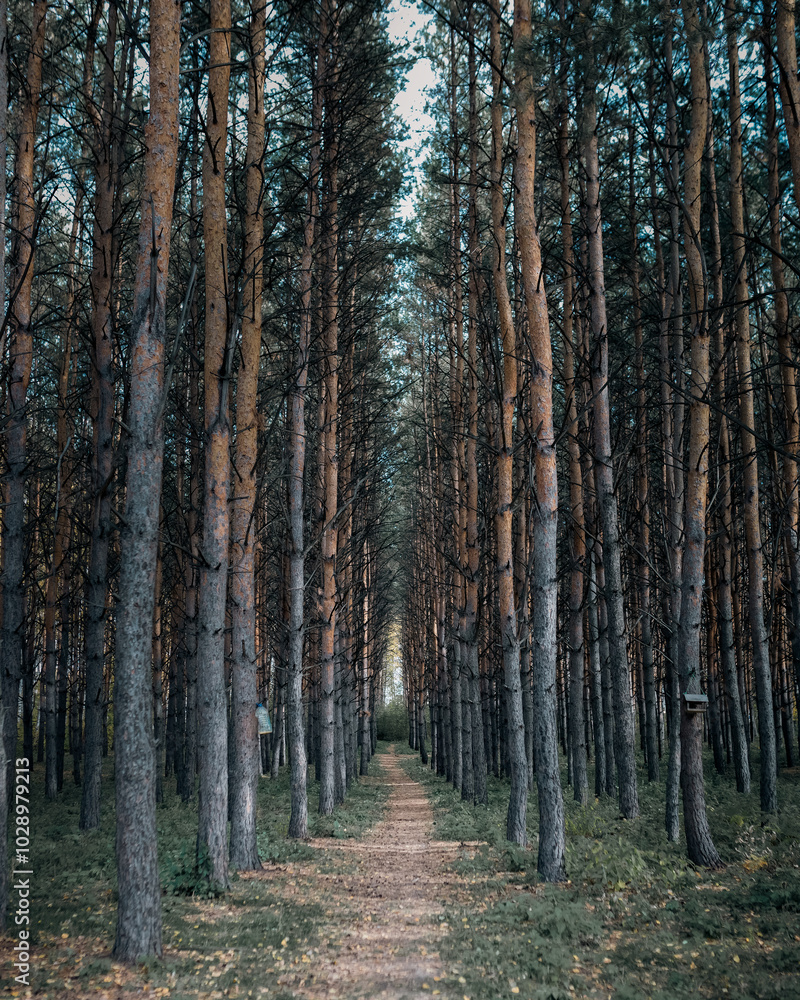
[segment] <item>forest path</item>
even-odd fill
[[[456,881],[448,867],[455,856],[457,844],[432,840],[433,812],[422,785],[405,774],[395,749],[379,758],[384,773],[380,781],[392,786],[384,819],[361,840],[332,843],[329,839],[310,841],[312,846],[342,856],[344,873],[315,875],[326,884],[323,888],[329,913],[332,909],[336,918],[322,933],[324,945],[314,957],[314,965],[301,975],[283,975],[281,982],[299,996],[313,1000],[375,998],[386,1000],[416,1000],[439,993],[445,996],[444,971],[437,948],[447,929],[436,918],[457,893]]]

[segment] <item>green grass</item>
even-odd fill
[[[283,768],[276,781],[261,777],[258,788],[258,844],[266,879],[232,876],[231,890],[215,898],[187,895],[178,875],[182,873],[191,883],[197,827],[197,800],[185,805],[168,782],[164,803],[157,807],[159,863],[164,894],[162,898],[164,959],[125,971],[110,959],[116,922],[113,787],[109,773],[104,776],[101,824],[97,831],[79,832],[80,789],[68,783],[56,804],[44,800],[41,766],[34,773],[31,802],[34,881],[32,938],[34,952],[42,957],[32,962],[31,987],[42,996],[59,992],[66,984],[88,996],[120,976],[123,988],[140,989],[143,980],[154,988],[168,989],[174,999],[237,987],[243,994],[268,986],[270,998],[292,995],[277,983],[282,971],[312,963],[321,928],[326,922],[324,899],[301,898],[292,887],[294,873],[312,865],[314,871],[344,867],[342,859],[287,838],[290,799],[288,770]],[[309,832],[311,837],[358,837],[381,819],[389,789],[380,780],[383,745],[370,765],[370,777],[356,782],[332,817],[319,817],[316,812],[317,785],[309,783]],[[0,988],[14,986],[10,962],[0,966]]]
[[[490,777],[488,808],[465,805],[453,789],[414,759],[403,764],[425,786],[434,804],[437,838],[463,842],[453,869],[460,875],[468,901],[444,914],[450,929],[441,953],[464,980],[463,992],[473,1000],[493,1000],[514,995],[542,1000],[613,995],[620,1000],[677,1000],[700,997],[745,1000],[800,999],[800,773],[783,771],[779,781],[780,815],[761,821],[757,787],[747,798],[736,794],[731,778],[722,778],[707,767],[707,800],[713,837],[727,867],[722,873],[697,869],[686,860],[683,843],[669,844],[663,832],[664,784],[640,783],[641,817],[632,822],[621,819],[615,802],[603,798],[582,809],[565,789],[568,885],[543,885],[536,874],[537,803],[535,791],[529,802],[528,825],[531,847],[525,850],[506,843],[504,835],[508,785]]]

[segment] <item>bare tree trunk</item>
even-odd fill
[[[764,620],[763,567],[762,541],[759,514],[759,484],[755,433],[754,393],[751,371],[749,297],[745,235],[741,123],[741,101],[739,80],[738,33],[732,1],[727,0],[725,10],[729,67],[731,210],[732,242],[736,278],[734,287],[736,346],[739,386],[740,437],[744,466],[743,475],[744,518],[748,565],[748,604],[758,716],[760,747],[760,799],[762,812],[776,812],[778,807],[776,772],[777,762],[775,729],[772,708],[772,684],[767,636]]]
[[[204,519],[199,596],[199,634],[197,696],[198,714],[198,766],[200,783],[197,844],[198,862],[207,858],[212,879],[222,887],[228,884],[227,818],[228,814],[227,705],[224,668],[226,599],[230,532],[228,501],[230,470],[229,390],[233,352],[231,325],[228,320],[225,172],[230,64],[230,0],[210,0],[208,95],[205,127],[207,135],[203,155],[203,234],[205,249],[205,299],[204,408],[205,454]]]
[[[630,167],[629,184],[633,315],[637,378],[637,433],[636,452],[637,460],[636,483],[637,496],[636,505],[639,527],[639,549],[637,562],[640,629],[642,660],[642,677],[645,708],[645,745],[649,781],[659,781],[659,762],[656,729],[656,701],[651,616],[650,557],[650,506],[648,460],[648,447],[649,433],[646,401],[642,311],[641,304],[639,250],[637,233],[634,129],[630,126]]]
[[[335,658],[336,612],[336,562],[338,533],[335,521],[338,501],[338,470],[336,449],[338,425],[338,198],[338,70],[337,66],[338,40],[338,0],[328,0],[320,16],[328,18],[329,57],[326,67],[325,88],[327,130],[326,134],[323,213],[326,229],[323,299],[324,351],[324,418],[322,422],[322,442],[324,502],[322,541],[322,589],[320,654],[321,668],[321,764],[319,810],[322,815],[331,815],[335,802]]]
[[[318,206],[318,191],[320,164],[320,135],[328,24],[323,12],[320,18],[316,65],[313,83],[312,110],[307,205],[301,266],[301,316],[292,395],[290,402],[290,472],[289,495],[290,531],[290,562],[289,685],[288,712],[291,778],[291,810],[289,837],[307,838],[307,768],[302,707],[305,574],[304,549],[304,482],[306,451],[305,403],[308,378],[309,350],[312,321],[313,254]]]
[[[261,350],[264,228],[262,167],[265,137],[264,93],[266,9],[260,0],[251,0],[249,93],[244,250],[246,283],[243,304],[241,354],[236,401],[236,483],[231,542],[233,571],[231,580],[233,767],[230,775],[231,805],[230,865],[236,871],[259,869],[256,827],[256,796],[260,766],[260,748],[255,711],[257,698],[255,635],[256,602],[255,587],[255,510],[257,486],[255,471],[258,449],[258,376]]]
[[[631,819],[639,815],[638,793],[635,762],[635,746],[622,585],[618,506],[614,486],[611,447],[608,342],[599,179],[594,42],[588,27],[589,36],[586,47],[589,53],[584,79],[583,108],[583,140],[586,174],[586,200],[591,316],[593,338],[592,375],[596,477],[600,518],[603,530],[603,550],[605,574],[605,601],[608,618],[608,637],[613,689],[614,715],[614,753],[617,767],[620,809],[626,818]]]
[[[93,361],[92,423],[93,429],[92,484],[93,491],[92,526],[88,574],[86,627],[86,703],[84,784],[82,789],[80,829],[94,829],[99,825],[102,746],[103,685],[108,584],[107,573],[110,536],[113,465],[113,422],[114,411],[112,321],[112,249],[115,166],[111,145],[115,88],[116,5],[111,2],[108,13],[108,32],[105,51],[102,118],[95,118],[95,198],[91,287],[92,305]]]
[[[704,588],[709,432],[709,406],[706,395],[709,381],[709,340],[706,307],[707,291],[701,251],[701,184],[703,151],[707,134],[709,107],[703,46],[696,0],[682,0],[684,23],[689,52],[692,93],[691,127],[685,151],[684,176],[684,251],[687,267],[692,327],[691,334],[689,463],[686,489],[684,554],[679,637],[679,660],[683,693],[699,694],[701,679],[701,654],[700,631]],[[680,698],[681,778],[687,851],[692,862],[718,868],[721,864],[712,840],[706,814],[702,762],[702,714],[690,712],[686,696]]]
[[[531,368],[530,406],[537,510],[533,520],[533,583],[532,650],[534,675],[535,751],[540,817],[538,871],[547,881],[561,881],[565,879],[564,862],[565,839],[564,810],[559,769],[556,726],[556,664],[557,646],[556,623],[557,582],[556,561],[558,494],[552,394],[553,367],[548,314],[535,209],[536,119],[534,83],[528,62],[532,31],[530,0],[514,0],[514,44],[517,66],[516,80],[518,144],[515,178],[515,210],[530,340]],[[517,666],[513,695],[509,700],[512,777],[528,794],[520,686]],[[494,46],[493,69],[499,69],[499,40]]]
[[[480,294],[477,191],[478,122],[477,117],[477,73],[475,53],[474,5],[470,4],[468,20],[469,133],[468,272],[468,341],[467,356],[468,380],[465,453],[466,499],[466,531],[461,566],[464,583],[464,600],[461,625],[462,762],[462,799],[476,801],[476,770],[482,766],[475,756],[476,743],[473,725],[478,719],[473,713],[478,666],[478,592],[480,577],[480,547],[478,527],[479,482],[477,460],[478,414],[478,354],[477,350],[479,302]],[[513,564],[509,562],[508,569],[511,586],[511,602],[513,606]],[[509,504],[508,518],[510,531],[511,508]],[[485,792],[480,796],[485,803]]]
[[[32,6],[32,21],[26,80],[22,93],[16,148],[15,178],[18,203],[14,239],[14,265],[11,278],[12,301],[9,318],[9,345],[7,403],[8,415],[5,427],[7,474],[2,530],[3,565],[2,580],[3,614],[0,653],[2,669],[2,701],[5,707],[5,761],[10,762],[15,756],[19,685],[21,676],[25,613],[25,488],[27,477],[27,394],[30,380],[34,347],[32,329],[32,289],[36,232],[35,166],[36,132],[41,92],[47,0],[35,0]],[[0,800],[0,811],[6,804]]]
[[[363,776],[367,776],[371,750],[369,731],[369,687],[370,665],[369,619],[370,611],[369,603],[370,589],[370,553],[367,541],[365,539],[363,558],[363,616],[362,627],[363,631],[361,663],[361,691],[360,724],[361,756],[359,773]]]
[[[171,0],[150,0],[150,37],[159,39],[158,57],[150,61],[150,111],[145,133],[146,154],[132,327],[127,494],[121,544],[115,683],[116,841],[119,899],[114,957],[132,963],[146,956],[161,954],[161,890],[158,873],[155,798],[155,760],[150,683],[155,568],[163,459],[162,409],[164,384],[165,311],[176,159],[178,146],[180,10]]]
[[[786,507],[784,537],[790,576],[790,627],[796,688],[800,698],[800,500],[798,478],[798,455],[800,451],[800,413],[798,409],[795,364],[790,330],[788,297],[786,292],[782,253],[781,224],[781,199],[778,158],[778,137],[773,77],[770,19],[771,1],[764,0],[765,14],[764,69],[767,97],[767,134],[771,268],[774,290],[774,314],[780,368],[786,438],[783,460],[784,501]],[[789,90],[781,90],[784,113],[800,118],[800,106],[787,107]],[[794,84],[795,102],[800,101],[800,88],[797,84],[795,55],[795,77],[785,82],[781,72],[781,85],[786,89]],[[795,138],[797,148],[791,153],[800,160],[800,142]],[[782,8],[791,6],[778,3],[779,17]],[[783,47],[788,47],[788,40],[784,37]],[[800,204],[800,194],[795,195]]]
[[[558,147],[560,170],[560,186],[562,249],[564,266],[563,303],[564,380],[567,397],[571,524],[570,541],[569,642],[569,725],[574,799],[584,806],[588,801],[587,759],[584,729],[584,709],[583,698],[585,662],[583,611],[586,550],[581,463],[578,436],[577,382],[575,374],[575,353],[573,339],[574,265],[573,234],[570,197],[569,152],[569,110],[568,103],[566,38],[561,47],[559,128]],[[566,20],[565,4],[563,0],[559,9],[562,22]]]
[[[780,96],[788,142],[795,203],[800,211],[800,80],[798,80],[798,69],[795,20],[796,0],[778,0],[776,7],[776,35],[778,66],[780,74]]]
[[[708,144],[708,184],[711,213],[710,226],[712,246],[712,257],[709,270],[712,279],[714,308],[713,317],[715,360],[715,388],[719,413],[717,465],[718,471],[717,489],[720,506],[718,549],[718,570],[716,583],[719,656],[726,693],[731,732],[732,754],[738,792],[749,795],[750,787],[749,747],[743,718],[737,677],[732,604],[732,564],[733,530],[730,443],[728,421],[725,409],[725,308],[723,284],[723,268],[714,159],[714,132],[710,122]]]
[[[68,436],[68,397],[73,354],[74,284],[74,259],[83,198],[79,195],[76,199],[76,206],[70,239],[69,259],[70,263],[69,292],[70,303],[63,339],[62,366],[59,378],[56,444],[58,455],[56,470],[56,526],[51,564],[49,568],[45,600],[44,618],[45,666],[44,672],[46,733],[45,794],[50,801],[55,800],[59,789],[56,691],[57,655],[56,614],[59,601],[63,599],[64,572],[71,531],[71,515],[70,493],[72,486],[71,436]]]
[[[163,770],[161,764],[162,759],[164,726],[163,709],[163,634],[162,587],[163,577],[162,546],[159,542],[157,553],[154,598],[154,612],[152,650],[152,688],[155,759],[155,774],[156,784],[155,795],[157,804],[163,802]]]

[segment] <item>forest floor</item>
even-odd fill
[[[0,995],[55,1000],[155,1000],[224,1000],[249,997],[255,1000],[411,1000],[438,995],[447,1000],[600,1000],[800,1000],[800,770],[782,770],[779,785],[781,813],[764,821],[759,812],[757,786],[748,798],[735,795],[729,778],[706,771],[709,815],[715,840],[727,865],[722,873],[697,870],[684,859],[682,844],[667,844],[662,832],[663,784],[641,785],[642,818],[631,823],[621,819],[612,799],[595,800],[581,809],[565,789],[568,882],[562,886],[543,885],[536,876],[536,795],[529,804],[529,849],[510,846],[503,837],[508,783],[489,777],[489,807],[473,807],[405,747],[381,745],[368,777],[355,784],[333,817],[316,817],[310,785],[310,842],[287,841],[288,776],[260,781],[258,829],[263,870],[234,878],[229,892],[216,896],[192,868],[197,806],[183,804],[169,788],[158,810],[159,857],[163,887],[164,957],[160,960],[125,968],[110,957],[116,915],[112,787],[105,784],[102,828],[87,835],[77,831],[80,790],[68,783],[55,807],[35,788],[31,807],[34,826],[33,931],[30,988],[13,981],[13,937],[0,939]]]

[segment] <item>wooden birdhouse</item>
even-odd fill
[[[683,697],[686,708],[687,714],[702,714],[707,711],[708,703],[708,699],[707,695],[684,692]]]

